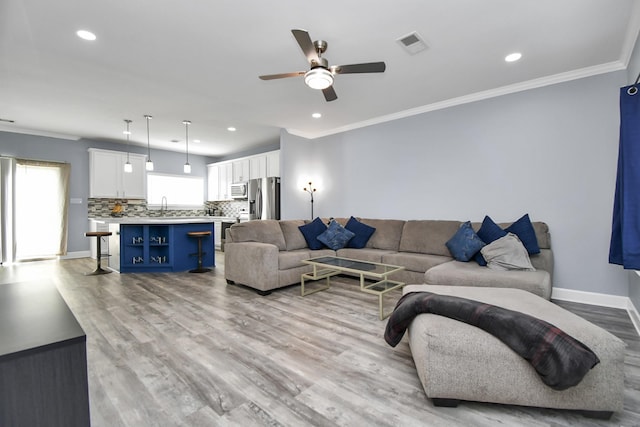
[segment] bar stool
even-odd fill
[[[208,268],[203,268],[202,263],[203,256],[206,255],[206,252],[202,252],[202,242],[203,238],[211,235],[211,231],[193,231],[191,232],[187,232],[187,235],[191,237],[197,238],[198,244],[198,252],[190,254],[190,256],[198,256],[198,261],[197,268],[188,271],[191,273],[202,273],[212,271]]]
[[[97,264],[96,269],[92,272],[84,274],[86,275],[94,275],[107,274],[112,272],[109,270],[102,269],[101,264],[101,241],[102,237],[111,236],[113,232],[95,231],[88,232],[84,232],[86,237],[97,237],[97,255],[96,253]]]

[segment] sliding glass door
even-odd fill
[[[15,210],[15,260],[26,260],[51,257],[66,254],[68,197],[70,165],[65,163],[58,163],[16,159],[15,177]]]

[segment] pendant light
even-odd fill
[[[122,133],[126,134],[127,140],[127,160],[125,164],[124,165],[124,172],[128,173],[132,173],[133,171],[132,165],[129,160],[129,141],[131,132],[130,131],[130,124],[133,120],[125,119],[124,120],[126,123],[126,130]]]
[[[185,130],[186,136],[185,141],[186,139],[186,162],[183,169],[185,174],[190,174],[191,172],[191,165],[189,164],[188,153],[188,127],[191,123],[192,122],[188,120],[184,120],[183,123],[185,126]]]
[[[146,119],[147,129],[147,138],[148,154],[148,158],[146,162],[145,167],[147,171],[153,171],[154,169],[154,165],[151,159],[150,152],[150,145],[149,126],[149,122],[152,118],[152,116],[150,115],[144,115],[145,119]]]

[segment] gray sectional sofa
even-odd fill
[[[552,286],[553,260],[548,226],[543,222],[532,223],[541,253],[529,257],[536,271],[497,271],[479,265],[473,260],[467,262],[455,261],[446,245],[447,241],[455,234],[463,222],[452,220],[410,220],[357,218],[361,222],[376,229],[364,248],[321,249],[311,250],[298,227],[309,223],[304,220],[272,220],[252,221],[236,224],[227,229],[225,245],[225,277],[228,282],[245,285],[265,294],[275,289],[299,283],[301,274],[311,271],[311,267],[300,262],[305,259],[322,256],[333,255],[360,260],[404,266],[405,270],[393,275],[392,279],[408,283],[443,285],[499,287],[517,288],[529,291],[546,299],[550,299]],[[349,218],[336,218],[343,227]],[[473,223],[473,229],[478,230],[481,223]],[[507,228],[510,224],[501,222],[500,227]]]

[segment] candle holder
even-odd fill
[[[314,218],[314,209],[313,211],[314,203],[314,197],[313,195],[316,190],[312,185],[312,181],[308,183],[309,187],[305,187],[304,186],[303,191],[307,192],[310,194],[311,212],[311,220],[315,219]]]

